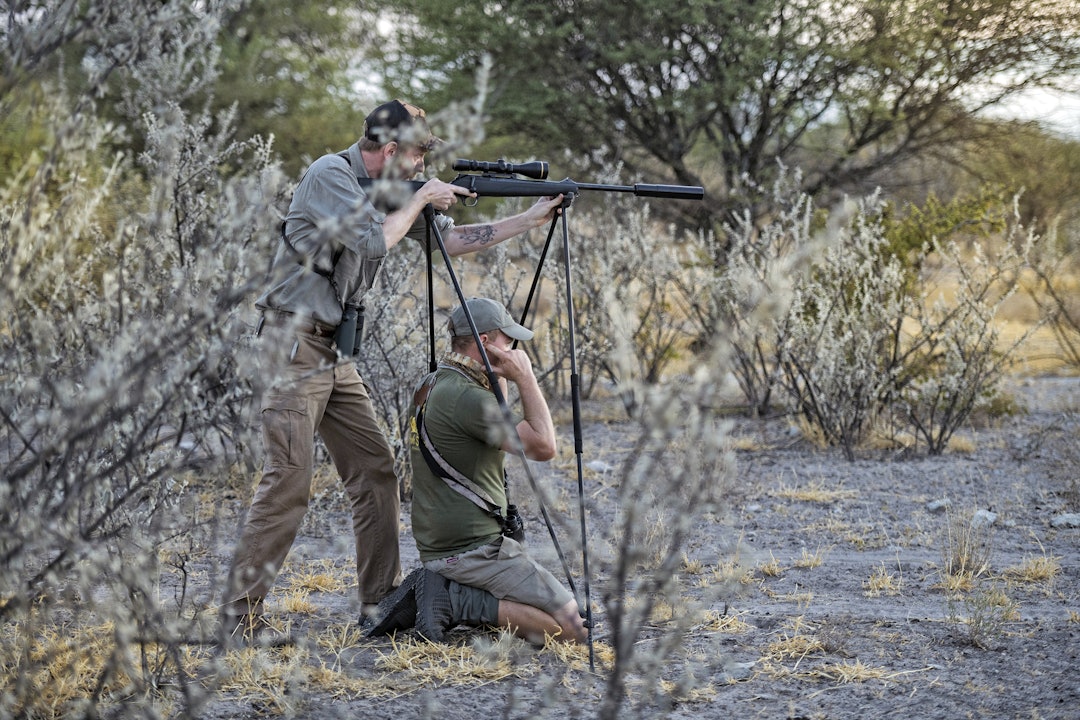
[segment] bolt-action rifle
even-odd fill
[[[636,196],[672,199],[701,200],[704,195],[703,187],[691,186],[639,183],[632,185],[615,185],[577,182],[568,178],[561,181],[546,180],[548,173],[548,162],[536,161],[519,164],[508,163],[504,159],[493,162],[458,159],[452,163],[452,169],[462,173],[483,173],[479,174],[460,174],[449,183],[465,188],[481,197],[553,197],[560,194],[571,200],[584,190],[632,193]],[[426,181],[393,181],[370,179],[361,179],[361,184],[366,187],[384,183],[391,194],[395,187],[412,194],[417,191]],[[468,199],[467,205],[475,204],[476,199]]]

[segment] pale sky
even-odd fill
[[[1016,97],[987,112],[995,117],[1014,118],[1025,120],[1039,120],[1046,129],[1076,139],[1080,139],[1080,92],[1067,93],[1044,90],[1031,90]]]

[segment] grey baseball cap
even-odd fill
[[[516,322],[505,307],[497,301],[486,298],[471,298],[465,302],[469,312],[472,317],[478,333],[482,333],[499,330],[512,339],[523,341],[532,340],[534,333]],[[452,336],[467,336],[472,334],[463,306],[457,306],[450,315],[449,328]]]

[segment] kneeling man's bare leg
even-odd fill
[[[557,611],[554,616],[536,607],[504,599],[499,601],[498,621],[500,627],[508,627],[517,636],[537,645],[543,645],[548,634],[559,641],[584,643],[587,638],[586,631],[575,601],[571,601]]]

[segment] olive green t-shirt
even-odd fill
[[[425,424],[429,437],[440,455],[454,468],[481,488],[499,505],[505,516],[507,502],[504,484],[504,452],[501,448],[507,432],[494,394],[454,369],[439,368],[425,406]],[[426,561],[458,554],[496,540],[502,534],[498,522],[471,501],[454,490],[441,478],[432,473],[419,449],[417,433],[412,433],[413,494],[411,515],[413,532],[421,560]]]

